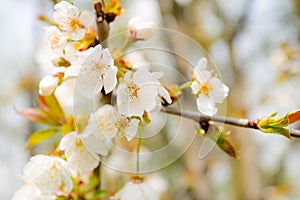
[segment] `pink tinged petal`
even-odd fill
[[[204,95],[203,95],[199,95],[197,99],[197,104],[198,110],[202,113],[206,115],[211,116],[215,115],[217,112],[217,107],[216,109],[214,101],[208,96]]]
[[[139,121],[138,119],[131,119],[127,126],[123,131],[128,141],[131,141],[136,135],[138,131]]]
[[[92,27],[94,24],[94,18],[93,14],[89,11],[85,11],[81,12],[79,17],[79,21],[82,26],[83,24],[85,28]]]
[[[227,96],[228,94],[229,88],[224,84],[217,78],[211,78],[209,82],[211,88],[210,94],[213,100],[218,103],[222,103]]]
[[[114,89],[117,84],[117,77],[116,77],[118,69],[116,68],[118,67],[113,66],[111,67],[109,67],[105,70],[104,75],[104,79],[103,81],[104,85],[104,89],[106,93],[106,94],[110,92]]]

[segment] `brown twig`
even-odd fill
[[[222,116],[212,116],[212,117],[205,115],[201,114],[198,112],[193,111],[189,110],[181,109],[170,107],[165,107],[161,110],[166,113],[176,115],[191,119],[197,122],[211,121],[216,122],[228,124],[232,125],[246,128],[259,129],[257,125],[258,121],[258,120],[241,119],[237,118],[228,117]],[[292,129],[290,129],[290,133],[292,137],[300,138],[300,130]]]
[[[101,7],[102,7],[101,2],[95,2],[94,4],[94,8],[96,12],[96,18],[97,30],[98,40],[100,44],[101,44],[103,48],[107,48],[108,45],[107,40],[109,36],[110,29],[109,22],[105,19],[105,15],[102,10]]]

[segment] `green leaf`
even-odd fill
[[[99,190],[101,191],[97,191],[95,195],[96,198],[101,198],[105,196],[108,192],[107,190]]]
[[[261,131],[267,133],[271,133],[278,134],[284,136],[291,139],[290,132],[287,128],[283,128],[290,124],[289,119],[290,116],[292,116],[292,120],[290,121],[294,122],[295,121],[295,117],[289,113],[286,114],[286,115],[278,119],[274,119],[274,118],[276,115],[277,114],[273,114],[267,117],[262,117],[264,118],[259,119],[257,126]]]
[[[40,94],[37,100],[37,103],[40,108],[51,115],[55,118],[57,119],[61,119],[61,120],[65,118],[64,113],[61,107],[54,94],[52,94],[48,96],[41,96]]]
[[[146,124],[150,124],[151,122],[151,118],[150,120],[149,116],[147,112],[144,112],[142,118],[143,122]]]
[[[93,175],[94,176],[90,176],[88,182],[85,184],[83,184],[79,186],[80,194],[84,194],[83,195],[97,188],[99,184],[99,180],[97,176]]]
[[[46,112],[42,110],[34,108],[30,108],[22,111],[18,111],[18,114],[22,115],[24,117],[30,121],[43,124],[51,125],[55,126],[60,124],[54,119]]]
[[[25,148],[27,149],[32,147],[42,142],[51,137],[57,133],[57,129],[46,129],[48,130],[43,130],[37,131],[32,134],[30,134],[32,135],[28,138],[27,143]]]
[[[60,196],[62,197],[59,196],[54,199],[56,200],[69,200],[71,198]]]
[[[227,134],[223,132],[213,131],[212,131],[208,133],[208,135],[213,141],[217,142],[217,144],[219,147],[221,149],[230,156],[237,159],[239,158],[238,153],[238,152],[234,146],[228,138]]]

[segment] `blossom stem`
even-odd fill
[[[236,118],[221,116],[212,116],[212,117],[205,115],[199,113],[194,111],[181,109],[169,107],[164,107],[161,112],[166,112],[166,113],[180,116],[191,119],[197,122],[201,122],[210,121],[228,124],[241,127],[255,129],[259,130],[258,125],[257,127],[258,120],[253,120]],[[291,136],[296,138],[300,138],[300,130],[292,129],[289,130]]]
[[[136,165],[136,170],[138,174],[140,170],[140,159],[139,154],[140,156],[140,150],[142,142],[142,124],[140,121],[138,129],[138,140],[136,153],[137,155],[136,160],[137,158]]]
[[[179,86],[179,89],[182,90],[190,87],[192,82],[190,81],[188,82],[187,82]]]

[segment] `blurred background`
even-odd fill
[[[125,29],[128,19],[136,15],[155,22],[159,27],[174,29],[194,39],[206,50],[219,70],[223,80],[230,88],[226,111],[226,116],[254,119],[277,112],[281,115],[300,108],[300,44],[300,1],[295,0],[176,0],[121,0],[122,5],[128,11],[112,23],[112,35]],[[223,200],[227,199],[238,200],[287,200],[300,199],[300,139],[289,140],[281,136],[263,134],[257,131],[225,126],[231,133],[230,138],[240,152],[240,159],[235,160],[216,148],[204,159],[198,160],[198,154],[202,139],[197,136],[185,154],[171,165],[154,174],[149,174],[149,181],[161,195],[162,199],[195,200]],[[33,151],[23,151],[26,139],[37,127],[16,114],[16,110],[21,110],[33,105],[38,87],[38,82],[46,72],[42,56],[40,54],[44,36],[43,29],[46,25],[36,19],[40,13],[52,17],[53,2],[49,0],[32,0],[28,1],[12,0],[0,0],[0,40],[1,44],[0,65],[0,159],[0,199],[9,199],[21,184],[22,168]],[[80,10],[91,9],[91,1],[78,1],[73,2]],[[185,46],[179,41],[165,41],[166,45]],[[186,132],[193,130],[193,122],[186,122]],[[174,66],[181,66],[177,58],[170,58]],[[186,51],[193,55],[191,49],[187,46]],[[184,69],[178,67],[179,72],[186,73]],[[123,176],[119,174],[112,177]],[[115,184],[112,179],[110,184]]]

